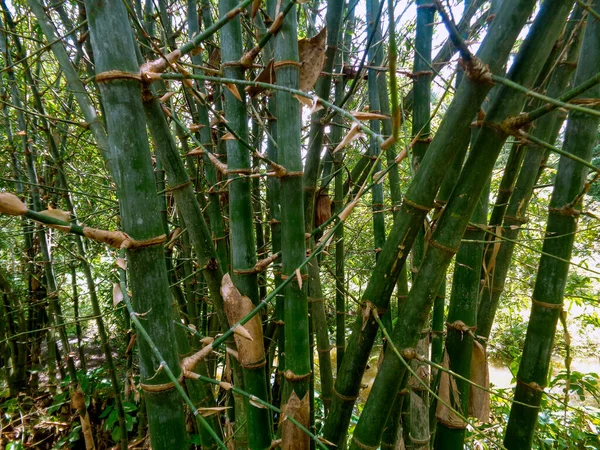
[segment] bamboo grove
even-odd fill
[[[1,168],[0,360],[3,388],[1,448],[122,448],[358,449],[565,448],[546,446],[540,420],[550,401],[557,401],[549,383],[557,342],[566,347],[567,372],[570,364],[565,291],[573,270],[599,273],[574,258],[581,227],[597,227],[595,186],[600,168],[594,165],[600,114],[600,0],[346,0],[220,0],[66,0],[1,0],[0,35]],[[523,248],[533,255],[524,340],[512,388],[506,395],[489,386],[488,353],[495,345],[493,327],[510,294],[506,292]],[[35,399],[39,414],[62,414],[63,419],[29,427],[13,407],[28,408]],[[503,401],[510,408],[504,420],[489,409],[491,402]],[[530,219],[539,227],[539,245],[529,246]],[[566,418],[570,405],[567,397],[561,403]],[[103,386],[104,398],[91,394]],[[547,194],[542,212],[540,190]]]

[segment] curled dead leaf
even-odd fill
[[[299,90],[306,91],[311,90],[318,78],[325,63],[325,57],[326,27],[324,27],[317,35],[309,39],[303,39],[298,42],[299,60],[301,64],[299,79]]]
[[[356,140],[365,136],[363,132],[361,131],[357,122],[353,122],[349,131],[346,135],[333,151],[334,153],[340,150],[348,145],[355,140]]]
[[[113,283],[113,306],[117,306],[121,301],[123,301],[124,297],[119,283]]]
[[[272,58],[265,67],[253,81],[262,83],[275,84],[274,62]],[[249,86],[244,89],[250,97],[254,97],[263,92],[265,88],[258,86]]]

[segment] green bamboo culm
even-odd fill
[[[282,271],[284,276],[296,278],[284,289],[284,317],[285,349],[286,354],[282,405],[295,406],[296,412],[293,416],[308,418],[309,377],[311,376],[307,296],[302,287],[302,278],[305,272],[295,271],[302,264],[306,255],[302,182],[301,137],[300,103],[291,94],[278,90],[275,95],[278,115],[277,124],[278,159],[288,174],[280,179],[281,193],[281,231]],[[286,15],[275,42],[275,71],[277,84],[286,87],[298,89],[299,74],[296,6]],[[308,436],[298,433],[298,428],[285,422],[282,434],[283,441],[291,444],[290,439],[295,439],[294,445],[299,449],[309,448]],[[309,423],[302,423],[308,429]]]
[[[227,156],[227,167],[229,171],[229,222],[231,249],[231,278],[241,294],[247,296],[255,306],[260,301],[257,275],[253,268],[257,261],[256,248],[253,221],[251,179],[247,177],[251,172],[250,153],[239,139],[226,140]],[[245,74],[238,62],[243,55],[241,19],[237,16],[225,24],[221,31],[221,51],[224,77],[243,80]],[[256,407],[245,398],[248,438],[248,447],[254,449],[265,449],[271,446],[271,435],[270,414],[267,409]],[[224,112],[228,127],[242,140],[248,143],[248,117],[245,94],[234,92],[230,89],[225,89]],[[242,365],[244,381],[244,389],[262,400],[268,400],[265,370],[266,360],[259,364],[251,364]],[[235,0],[219,1],[219,13],[222,18],[238,5]],[[236,425],[243,426],[244,417],[236,407]]]
[[[412,127],[412,137],[415,141],[412,151],[412,166],[416,173],[430,144],[431,82],[433,75],[431,68],[431,60],[434,19],[436,10],[432,0],[417,0],[416,34],[415,39],[415,53],[413,71],[415,78],[413,82]],[[410,402],[409,440],[405,444],[409,449],[420,450],[429,448],[430,433],[428,416],[429,410],[429,394],[423,385],[416,380],[414,376],[409,376],[408,384],[410,391],[405,400]],[[425,237],[426,231],[422,224],[412,249],[411,272],[416,276],[422,261],[427,242]],[[426,384],[429,379],[429,369],[424,363],[416,360],[410,362],[412,368]],[[421,334],[417,347],[419,351],[427,353],[429,345],[429,331],[425,331]]]
[[[483,273],[484,282],[478,310],[477,327],[477,335],[482,337],[483,345],[489,336],[510,265],[515,245],[521,226],[527,222],[526,212],[546,153],[543,149],[530,146],[526,154],[514,188],[510,197],[509,203],[503,216],[502,237],[507,238],[500,245],[499,250],[495,251],[492,244],[486,252],[486,267],[492,267],[488,273]],[[572,42],[564,59],[560,61],[549,82],[546,95],[557,99],[565,90],[573,77],[577,64],[581,42],[582,30],[576,36],[571,37]],[[564,120],[561,111],[555,110],[537,120],[532,135],[545,142],[554,144]],[[576,7],[569,21],[581,20],[581,9]],[[495,218],[493,213],[490,222],[491,226],[497,227],[499,218]],[[490,263],[495,252],[495,265]],[[500,228],[495,228],[496,234]]]
[[[548,220],[543,248],[532,298],[532,307],[521,361],[517,377],[517,386],[504,441],[507,449],[526,449],[532,446],[540,406],[547,380],[557,322],[562,310],[563,298],[577,225],[578,217],[581,211],[584,187],[589,169],[578,163],[563,156],[560,161],[549,209]],[[569,153],[587,161],[591,160],[599,122],[597,117],[573,111],[568,116],[563,149]],[[581,50],[580,60],[575,77],[575,85],[600,72],[600,21],[588,17]],[[596,86],[585,93],[582,97],[596,99],[600,97],[600,86]],[[600,0],[594,0],[590,6],[597,11],[600,7]]]
[[[140,372],[153,449],[187,448],[188,444],[182,401],[165,372],[156,370],[166,363],[179,378],[181,373],[172,316],[171,298],[163,254],[163,232],[150,155],[141,98],[141,88],[132,32],[127,19],[127,12],[122,2],[115,0],[103,2],[85,1],[88,16],[98,82],[104,107],[111,154],[114,158],[117,192],[120,201],[123,230],[140,244],[127,251],[131,287],[136,310],[144,313],[146,329],[155,339],[155,343],[166,361],[157,361],[148,344],[142,339],[138,340],[140,359]]]
[[[388,236],[363,296],[363,301],[371,301],[376,308],[386,309],[394,287],[416,235],[428,211],[432,208],[436,193],[446,173],[447,166],[453,161],[464,139],[468,137],[470,123],[492,86],[483,79],[466,77],[456,94],[411,184]],[[342,366],[338,372],[335,389],[340,395],[334,397],[330,413],[324,426],[324,438],[337,445],[341,445],[351,419],[353,400],[358,395],[360,384],[378,328],[374,320],[363,320],[362,313],[355,321]],[[515,40],[533,8],[535,1],[505,0],[478,52],[478,58],[471,58],[465,64],[471,70],[482,62],[488,64],[491,73],[500,71],[507,58]]]
[[[392,336],[394,344],[403,352],[413,353],[419,335],[425,325],[434,299],[445,276],[445,271],[460,244],[461,239],[489,176],[507,135],[503,132],[498,133],[496,127],[483,127],[477,140],[445,209],[437,223],[424,258],[412,287],[402,316],[395,326]],[[545,2],[520,50],[511,70],[511,79],[526,86],[534,82],[540,69],[557,37],[570,8],[561,0],[550,0]],[[390,394],[399,388],[401,377],[406,369],[396,354],[388,349],[385,356],[356,429],[351,447],[357,449],[364,445],[378,445],[387,413],[384,406]],[[524,102],[524,95],[503,88],[487,117],[491,124],[520,112]],[[431,154],[430,148],[416,176],[424,172],[426,160]],[[407,197],[412,200],[413,193],[409,187]],[[505,1],[503,9],[510,4]],[[484,144],[487,151],[480,150]],[[496,23],[492,23],[491,34]],[[460,85],[465,86],[466,78]]]

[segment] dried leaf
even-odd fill
[[[369,112],[355,111],[356,112],[351,112],[352,116],[356,118],[358,120],[381,120],[390,119],[390,116],[384,115],[382,114]]]
[[[490,395],[489,391],[482,389],[476,386],[481,386],[488,390],[489,386],[489,373],[486,350],[479,342],[474,341],[473,346],[473,350],[471,364],[471,381],[477,385],[470,384],[470,390],[468,411],[470,416],[477,418],[481,422],[486,423],[490,421]]]
[[[47,209],[49,210],[41,211],[40,214],[65,222],[69,222],[70,218],[70,212],[58,209]]]
[[[302,281],[302,275],[299,269],[296,269],[295,273],[298,284],[300,289],[302,289],[303,282]]]
[[[0,212],[6,214],[15,216],[24,215],[28,210],[26,206],[16,195],[9,193],[0,193]]]
[[[76,410],[78,411],[85,410],[86,408],[84,395],[81,391],[77,390],[73,395],[71,399],[71,408]]]
[[[249,401],[250,404],[257,408],[262,409],[266,409],[266,406],[260,403],[253,398],[250,398]]]
[[[294,94],[293,97],[297,99],[303,106],[312,107],[313,102],[312,101],[310,98]]]
[[[274,62],[272,58],[265,67],[253,81],[262,83],[275,84]],[[265,88],[257,86],[248,86],[245,90],[250,97],[254,97],[263,92]]]
[[[253,20],[256,16],[256,15],[260,8],[261,0],[255,0],[252,2],[251,17]]]
[[[230,408],[231,407],[200,407],[202,408],[197,408],[197,412],[201,414],[203,417],[207,417],[212,415],[217,414]]]
[[[117,266],[121,268],[123,270],[127,270],[127,266],[126,262],[124,258],[117,258],[116,262]]]
[[[362,320],[362,325],[361,330],[364,330],[367,324],[371,314],[371,309],[372,303],[370,302],[366,302],[366,304],[362,306],[361,310]]]
[[[450,428],[466,428],[466,423],[453,410],[444,405],[444,403],[449,404],[452,408],[460,410],[460,398],[455,378],[450,376],[446,371],[442,371],[440,375],[439,394],[441,401],[437,402],[436,416],[439,422]],[[445,351],[442,365],[445,369],[449,369],[449,358],[447,353]]]
[[[203,337],[205,338],[200,339],[200,341],[203,345],[208,345],[212,344],[213,341],[214,343],[214,338],[210,336]]]
[[[348,133],[336,147],[333,151],[334,153],[340,150],[355,140],[365,136],[360,129],[358,123],[354,122],[351,127]]]
[[[380,171],[379,171],[374,174],[373,175],[373,182],[375,182],[377,184],[381,184],[384,180],[385,179],[384,176],[386,172],[386,170],[384,169]]]
[[[227,133],[221,137],[221,140],[236,140],[236,137],[230,132]]]
[[[119,283],[113,283],[113,306],[117,306],[121,301],[123,301],[124,297]]]
[[[223,83],[227,89],[231,92],[234,97],[240,101],[242,101],[242,98],[238,90],[236,85],[232,83]]]
[[[166,102],[173,96],[175,92],[174,91],[170,91],[166,93],[159,99],[161,103],[165,103]]]
[[[331,218],[331,209],[332,201],[326,192],[322,192],[322,193],[318,195],[316,202],[315,213],[315,227],[319,227],[324,223]]]
[[[303,39],[298,42],[299,60],[301,64],[299,79],[299,90],[306,91],[311,90],[318,78],[325,63],[325,54],[326,28],[324,27],[317,35],[309,39]]]
[[[209,57],[208,65],[213,67],[214,68],[219,68],[221,63],[221,58],[220,49],[216,46],[213,51],[211,53]]]
[[[238,352],[237,359],[243,367],[254,367],[265,360],[261,319],[258,315],[254,315],[243,327],[239,326],[234,329],[234,338]],[[229,274],[225,274],[222,279],[221,289],[221,293],[223,297],[224,307],[230,327],[236,325],[253,310],[254,306],[249,298],[242,295],[233,283]],[[235,332],[239,327],[248,333],[250,339]],[[228,346],[227,351],[231,352]]]
[[[222,389],[229,390],[233,388],[232,384],[224,381],[220,381],[219,384],[219,385]]]
[[[282,436],[281,449],[286,450],[302,450],[309,449],[310,445],[308,435],[294,424],[288,420],[288,416],[292,418],[303,426],[308,428],[310,411],[309,408],[309,397],[308,392],[301,401],[294,390],[287,402],[282,408],[281,420],[280,424],[282,432]]]
[[[189,130],[192,132],[197,132],[201,130],[205,125],[201,124],[193,124],[189,126]]]
[[[253,338],[243,325],[239,325],[233,328],[233,333],[246,339],[253,341]]]

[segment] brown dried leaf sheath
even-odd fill
[[[317,198],[316,206],[315,223],[316,228],[321,225],[331,218],[331,208],[332,202],[330,198],[327,193],[323,192]]]
[[[281,449],[286,450],[304,450],[310,448],[309,436],[286,418],[291,417],[308,429],[310,412],[309,407],[309,397],[308,392],[301,401],[294,390],[290,396],[287,402],[282,409],[282,424],[281,422],[282,436]]]
[[[27,208],[25,204],[15,195],[10,193],[0,193],[0,212],[5,214],[18,216],[27,213]]]
[[[455,409],[460,410],[460,402],[458,389],[454,377],[451,377],[446,371],[442,371],[440,376],[439,393],[440,398],[445,403],[450,405]],[[437,404],[436,414],[437,420],[449,428],[461,429],[466,427],[466,423],[450,409],[444,405],[440,400]],[[449,358],[446,352],[444,354],[443,364],[442,364],[445,369],[449,369]]]
[[[243,368],[252,368],[262,363],[265,359],[261,321],[257,314],[251,320],[244,325],[245,330],[249,333],[253,340],[252,341],[235,333],[234,337],[238,351],[238,359]],[[235,286],[230,278],[229,274],[225,274],[222,280],[221,291],[224,301],[224,305],[229,324],[233,326],[253,310],[254,306],[249,298],[241,294]]]
[[[45,210],[40,212],[40,214],[65,222],[69,222],[70,218],[70,212],[58,209],[48,209],[50,210]]]
[[[299,80],[299,90],[306,91],[311,90],[320,75],[325,62],[325,54],[326,28],[324,27],[317,35],[309,39],[303,39],[298,42],[299,60],[301,65]]]
[[[351,127],[348,133],[336,147],[333,151],[334,153],[340,150],[351,143],[353,141],[360,138],[366,136],[361,131],[359,127],[357,122],[353,122]]]
[[[272,58],[267,65],[254,80],[256,82],[266,83],[270,84],[274,84],[275,82],[274,63]],[[250,97],[254,97],[259,94],[263,92],[265,89],[261,87],[249,86],[245,89]]]
[[[471,381],[479,386],[489,388],[489,375],[486,350],[479,342],[474,341],[471,365]],[[490,396],[489,392],[475,386],[471,384],[468,409],[469,415],[476,418],[481,422],[490,422]]]

